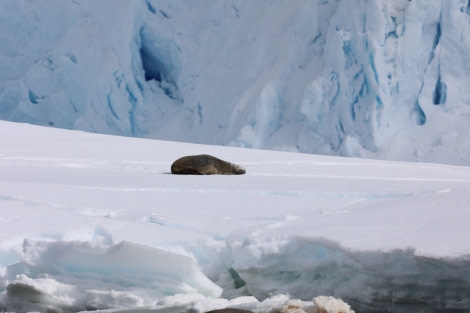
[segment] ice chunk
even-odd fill
[[[346,303],[341,299],[337,299],[333,297],[329,296],[319,296],[312,299],[315,305],[315,313],[354,313],[354,312],[347,303]]]
[[[74,308],[84,309],[89,308],[108,308],[152,304],[160,297],[172,294],[200,294],[204,296],[217,297],[221,295],[222,290],[205,276],[191,258],[162,250],[129,242],[123,242],[107,247],[85,242],[43,242],[26,240],[24,244],[24,257],[20,264],[14,264],[7,269],[7,276],[11,282],[6,286],[9,309],[17,309],[27,303],[29,309],[43,308],[48,305],[63,307],[67,310]]]

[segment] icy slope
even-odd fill
[[[71,312],[101,308],[130,312],[147,311],[180,312],[192,309],[201,312],[227,306],[235,306],[265,312],[288,303],[289,297],[310,301],[314,296],[329,295],[343,298],[358,312],[375,312],[386,309],[390,312],[445,312],[451,309],[462,313],[470,309],[469,208],[470,168],[430,164],[402,163],[190,144],[91,134],[0,121],[0,173],[0,282],[2,308],[15,311],[48,310]],[[248,174],[239,176],[182,176],[169,174],[170,163],[183,154],[207,153],[244,165]]]
[[[466,137],[470,112],[470,62],[467,57],[470,52],[470,5],[467,0],[444,1],[440,0],[306,1],[200,1],[196,2],[143,0],[139,1],[65,1],[55,0],[34,2],[20,0],[0,2],[0,118],[95,132],[215,144],[353,156],[364,156],[389,159],[428,161],[469,165],[470,146]]]

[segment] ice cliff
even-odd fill
[[[470,112],[470,32],[470,2],[466,0],[384,0],[240,1],[106,0],[101,1],[20,0],[0,2],[0,119],[118,135],[351,156],[467,164],[470,147],[466,134]]]

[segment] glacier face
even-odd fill
[[[466,0],[359,0],[354,2],[341,0],[289,1],[182,1],[162,0],[122,1],[21,1],[0,2],[0,119],[120,135],[305,152],[402,160],[470,164],[466,157],[470,151],[465,132],[470,114],[470,61],[466,57],[470,52],[470,2]]]

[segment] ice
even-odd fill
[[[316,309],[317,307],[317,312],[336,313],[353,313],[355,312],[351,309],[349,305],[345,303],[340,299],[336,299],[332,297],[331,297],[319,296],[321,297],[316,297],[313,299]]]
[[[157,299],[169,294],[200,294],[207,297],[219,297],[222,290],[205,276],[196,265],[193,260],[188,257],[128,242],[124,242],[106,247],[87,242],[69,241],[41,242],[25,240],[23,261],[8,266],[5,277],[9,282],[7,288],[7,305],[9,309],[22,310],[43,306],[42,311],[50,306],[56,309],[75,310],[86,310],[117,307],[134,307],[155,304],[152,302],[148,303],[149,298]]]
[[[434,164],[469,165],[470,144],[467,139],[470,96],[468,89],[470,71],[469,2],[464,0],[253,1],[106,0],[98,1],[40,1],[0,1],[0,119],[55,127],[50,128],[0,121],[0,155],[0,311],[76,312],[81,311],[121,312],[202,313],[219,308],[236,307],[260,313],[347,312],[468,312],[470,288],[469,167]],[[248,172],[241,177],[170,176],[170,164],[180,156],[206,153],[242,165]],[[321,156],[317,154],[433,163],[407,163]],[[141,139],[92,134],[64,129],[147,138]],[[316,154],[277,152],[256,149],[272,149]],[[182,144],[175,140],[212,145]],[[229,145],[253,149],[216,146]]]
[[[357,312],[411,312],[468,311],[470,304],[467,296],[470,291],[469,202],[470,171],[467,167],[422,163],[404,163],[191,144],[93,134],[2,121],[0,143],[0,291],[1,309],[5,311],[74,312],[101,309],[107,312],[203,312],[226,307],[235,307],[266,313],[301,302],[304,312],[310,312],[314,305],[311,299],[320,296],[341,298]],[[206,153],[243,165],[248,172],[242,176],[182,176],[169,174],[171,163],[182,155]]]
[[[457,164],[468,164],[469,147],[465,134],[470,101],[468,87],[470,39],[467,1],[381,0],[351,2],[322,0],[278,2],[226,1],[216,2],[205,0],[197,4],[181,1],[70,1],[51,0],[32,4],[26,0],[0,4],[0,85],[0,119],[93,132],[210,144],[226,145],[358,157]]]

